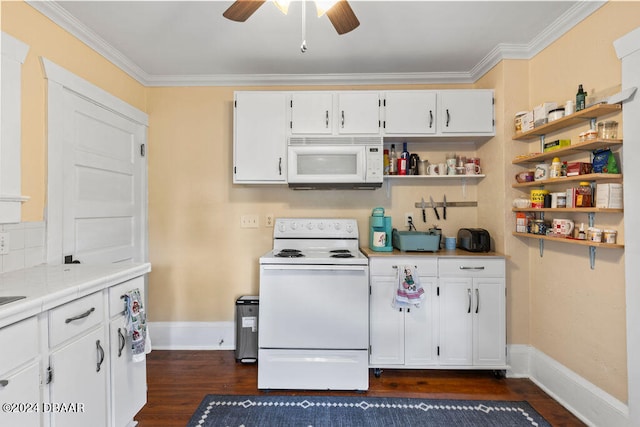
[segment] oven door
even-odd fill
[[[327,349],[360,350],[368,348],[368,265],[261,265],[260,277],[259,348],[264,349]]]
[[[329,145],[312,145],[308,146],[288,146],[288,182],[293,184],[302,183],[366,183],[366,146],[358,145],[343,146]]]

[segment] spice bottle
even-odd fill
[[[579,185],[576,190],[576,202],[575,207],[592,207],[592,189],[589,182],[584,181],[579,183]]]
[[[583,90],[583,86],[584,85],[580,84],[576,96],[576,111],[579,111],[584,109],[585,107],[585,103],[587,94],[588,93]]]
[[[559,158],[558,157],[554,157],[550,168],[550,178],[557,178],[561,177],[561,173],[562,165]]]
[[[383,174],[385,175],[389,175],[390,164],[389,157],[389,151],[388,149],[384,149],[383,154]]]
[[[397,175],[398,172],[397,167],[397,156],[395,148],[395,144],[392,144],[391,146],[389,158],[389,175]]]

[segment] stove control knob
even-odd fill
[[[325,226],[323,222],[319,222],[317,226],[318,229],[320,230],[324,230]]]
[[[336,230],[340,230],[341,226],[342,225],[338,222],[337,221],[334,225],[334,229]]]
[[[284,233],[286,230],[286,224],[284,223],[280,223],[279,226],[279,231]]]
[[[346,229],[346,230],[348,233],[352,233],[354,230],[353,231],[353,226],[351,224],[347,224]]]
[[[297,223],[294,221],[293,220],[290,224],[290,228],[293,230],[296,230],[297,228]]]
[[[314,224],[311,222],[310,221],[307,225],[307,229],[312,230],[314,228]]]

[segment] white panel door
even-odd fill
[[[505,278],[476,278],[474,282],[474,304],[472,309],[474,319],[473,346],[473,365],[504,365],[506,360],[506,331],[505,308]]]
[[[356,91],[340,92],[338,95],[338,133],[343,134],[372,134],[376,135],[380,133],[380,98],[378,92]]]
[[[331,134],[333,130],[332,125],[333,103],[333,94],[330,92],[297,92],[292,94],[291,101],[291,121],[290,128],[292,134]]]
[[[405,318],[405,365],[434,365],[438,363],[437,350],[437,333],[438,311],[439,307],[436,297],[437,278],[433,277],[420,277],[420,282],[425,292],[425,297],[418,307],[413,307],[405,309],[406,313]]]
[[[473,360],[472,343],[472,328],[473,286],[471,278],[444,278],[439,281],[440,287],[440,365],[471,365]]]
[[[436,124],[435,120],[436,110],[436,91],[391,91],[386,93],[385,98],[385,118],[384,133],[389,134],[434,134],[436,131]]]
[[[371,277],[370,312],[370,365],[402,365],[405,357],[404,350],[404,311],[393,307],[392,303],[398,284],[398,278],[380,276],[378,277]]]
[[[63,163],[63,255],[69,255],[83,263],[108,263],[144,260],[142,244],[146,218],[146,194],[142,193],[146,186],[146,161],[142,151],[146,138],[146,127],[65,90],[65,135]]]

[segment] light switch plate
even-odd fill
[[[241,218],[240,224],[241,228],[258,228],[258,215],[242,215]]]

